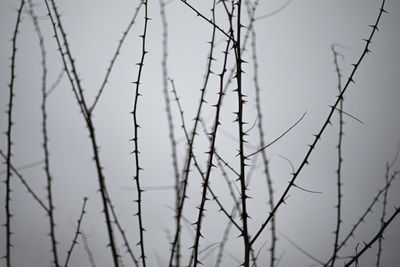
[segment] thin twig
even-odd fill
[[[285,136],[288,133],[299,123],[300,123],[307,113],[308,112],[304,112],[302,116],[292,125],[285,131],[279,136],[275,139],[266,145],[262,147],[254,152],[250,154],[246,155],[246,157],[250,157],[262,151],[275,143]]]
[[[54,91],[58,86],[62,80],[63,76],[64,76],[65,70],[63,69],[62,68],[58,75],[55,81],[54,82],[47,91],[46,93],[46,97],[48,97],[51,93],[55,92]]]
[[[356,117],[338,108],[335,108],[336,110],[345,115],[346,115],[351,118],[357,121],[362,124],[363,124],[365,123]]]
[[[215,267],[219,267],[222,261],[223,254],[225,249],[225,246],[228,240],[229,234],[232,227],[232,222],[230,221],[228,221],[228,223],[224,231],[224,233],[218,249],[217,258],[215,265]],[[236,206],[232,209],[231,216],[234,218],[238,210]]]
[[[13,163],[10,163],[10,167],[13,173],[19,178],[21,182],[32,196],[44,210],[47,214],[49,213],[49,209],[48,208],[33,190],[29,185],[26,180],[12,164]],[[0,149],[0,154],[6,161],[7,157]]]
[[[293,0],[289,0],[286,2],[281,6],[275,10],[269,13],[256,17],[254,20],[257,21],[267,18],[271,17],[279,13],[289,6],[289,4],[291,4]]]
[[[297,244],[297,243],[287,236],[281,232],[278,233],[285,239],[299,251],[306,256],[315,262],[319,264],[324,265],[324,263],[308,252],[304,249],[303,249],[302,245]]]
[[[192,130],[191,135],[188,142],[188,146],[186,158],[182,177],[182,184],[180,190],[180,194],[179,205],[177,215],[177,223],[174,238],[172,245],[171,253],[168,266],[172,267],[172,260],[173,260],[177,244],[180,237],[181,224],[180,221],[181,214],[183,213],[183,209],[185,202],[186,197],[187,199],[186,192],[188,183],[190,168],[192,160],[193,154],[193,148],[197,130],[198,123],[200,119],[200,115],[202,111],[203,104],[205,103],[205,97],[206,89],[208,84],[209,78],[212,72],[211,69],[213,58],[215,38],[216,32],[216,26],[215,24],[212,31],[212,35],[210,43],[210,51],[208,56],[207,67],[205,77],[201,91],[201,94],[194,123]],[[212,10],[213,16],[215,16],[214,12],[215,6],[215,0],[214,5]],[[183,118],[183,110],[180,117]],[[183,3],[187,4],[186,2]]]
[[[261,101],[260,90],[261,92],[258,76],[257,48],[256,47],[256,33],[253,25],[251,32],[252,36],[251,41],[252,50],[253,66],[253,82],[255,87],[256,97],[256,106],[258,122],[257,125],[259,135],[260,143],[261,148],[265,147],[264,137],[265,138],[263,122],[263,114],[261,110]],[[267,187],[269,195],[269,207],[271,211],[274,207],[274,201],[272,180],[269,169],[269,162],[265,148],[261,152],[264,168],[264,172],[267,184]],[[274,217],[271,221],[271,230],[270,255],[270,267],[274,267],[276,259],[276,218]]]
[[[77,221],[77,226],[73,240],[69,250],[68,249],[66,260],[64,266],[67,267],[71,255],[74,247],[78,242],[77,241],[79,234],[81,234],[81,233],[80,229],[83,217],[86,212],[85,209],[88,198],[84,196],[83,203],[80,215]]]
[[[187,6],[193,11],[196,13],[196,16],[200,17],[204,20],[206,21],[213,26],[213,28],[217,29],[223,34],[230,39],[231,39],[231,36],[227,33],[215,23],[215,20],[209,19],[200,12],[197,9],[187,2],[187,0],[181,0],[181,2],[185,4]],[[231,41],[233,41],[232,39]]]
[[[43,158],[42,160],[39,160],[28,163],[15,167],[15,168],[17,171],[21,171],[32,168],[42,165],[44,162]],[[6,174],[6,169],[0,171],[0,175],[5,174]]]
[[[88,240],[86,235],[82,230],[81,232],[81,238],[83,242],[84,248],[88,256],[89,261],[92,267],[96,267],[95,261],[93,255],[89,246]]]
[[[339,111],[339,133],[337,149],[338,149],[338,157],[337,166],[338,166],[336,171],[337,175],[337,207],[336,205],[337,213],[336,228],[334,232],[335,235],[334,238],[333,254],[331,263],[331,267],[334,266],[337,255],[337,251],[340,233],[340,228],[342,221],[341,215],[342,213],[342,164],[343,160],[342,153],[342,142],[344,133],[343,132],[344,121],[343,120],[343,113]],[[342,91],[342,78],[341,80],[342,75],[339,67],[338,58],[338,53],[335,49],[335,45],[332,45],[331,48],[334,58],[334,63],[338,81],[337,86],[340,95]],[[343,106],[344,98],[342,98],[339,105],[339,110],[343,110]]]
[[[113,67],[116,61],[116,60],[120,54],[120,51],[124,42],[136,20],[138,14],[142,6],[142,0],[141,0],[137,7],[136,8],[132,18],[118,43],[118,45],[115,51],[109,66],[107,69],[106,74],[98,92],[93,103],[89,109],[90,114],[94,109],[102,94],[105,87],[107,83]]]
[[[168,24],[166,14],[165,4],[164,0],[159,0],[160,8],[160,13],[162,24],[163,33],[162,38],[163,51],[162,58],[162,78],[163,90],[169,133],[169,138],[171,147],[172,157],[172,165],[174,173],[175,181],[175,212],[175,216],[176,224],[180,223],[177,217],[178,215],[180,196],[180,181],[178,161],[177,148],[177,144],[175,135],[174,130],[174,126],[171,108],[168,86],[168,66],[167,62],[168,58]],[[180,267],[181,247],[181,239],[182,238],[178,237],[176,248],[175,259],[175,266]]]

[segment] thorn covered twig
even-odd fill
[[[5,224],[6,232],[6,253],[5,257],[6,261],[6,266],[9,267],[11,266],[11,246],[12,248],[11,239],[12,232],[11,229],[11,217],[12,217],[10,205],[11,199],[11,168],[12,146],[12,136],[13,114],[13,109],[15,77],[17,46],[17,38],[21,20],[21,16],[23,8],[25,1],[21,0],[17,13],[17,16],[14,30],[12,40],[11,67],[11,74],[9,86],[9,91],[8,112],[7,110],[8,118],[8,122],[6,134],[7,138],[6,171],[6,178],[5,182],[6,186],[5,207],[6,213],[6,220]]]
[[[64,267],[67,267],[74,247],[77,242],[78,237],[81,233],[80,229],[83,217],[86,212],[85,209],[88,198],[84,196],[83,203],[80,215],[77,221],[77,226],[73,240],[71,245],[67,253],[67,256],[65,262]]]

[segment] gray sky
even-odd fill
[[[305,156],[314,134],[320,130],[338,93],[331,44],[339,43],[338,51],[344,56],[338,60],[343,76],[347,78],[360,55],[371,30],[368,25],[375,23],[381,2],[373,0],[328,1],[306,0],[293,0],[285,9],[270,17],[260,19],[283,6],[286,1],[261,1],[255,16],[261,18],[255,22],[265,141],[271,142],[307,112],[305,118],[287,135],[267,149],[276,200],[281,196],[291,177],[291,166],[282,156],[289,159],[297,168]],[[386,8],[390,13],[383,16],[371,46],[372,53],[363,60],[345,96],[344,110],[359,120],[344,115],[343,164],[343,220],[341,237],[345,236],[385,183],[385,164],[394,158],[400,138],[400,89],[400,60],[399,1],[387,1]],[[57,239],[60,258],[63,263],[72,240],[84,196],[89,197],[82,225],[98,266],[112,266],[107,236],[92,150],[85,123],[77,105],[68,78],[64,75],[56,89],[48,97],[48,122],[51,173],[54,179],[53,188]],[[149,1],[149,14],[152,19],[148,25],[147,48],[138,107],[140,159],[143,169],[141,183],[148,190],[143,195],[143,214],[146,252],[149,266],[158,266],[157,257],[167,264],[170,250],[169,239],[174,231],[174,190],[151,190],[153,186],[172,186],[174,179],[162,81],[162,30],[159,1]],[[133,123],[131,114],[138,68],[135,64],[140,60],[143,13],[141,11],[122,48],[103,94],[94,112],[94,122],[108,189],[120,220],[134,249],[135,256],[139,255],[136,211],[136,193],[134,180],[135,162],[132,152]],[[318,259],[324,261],[332,255],[336,220],[336,176],[339,115],[337,111],[310,159],[311,164],[303,169],[296,184],[304,188],[323,193],[315,194],[292,188],[286,203],[277,212],[277,254],[280,266],[310,266],[315,263],[293,247],[280,233],[289,237]],[[57,3],[89,104],[93,102],[117,45],[137,6],[138,1],[69,1]],[[192,128],[205,73],[213,26],[198,17],[179,0],[167,2],[166,13],[168,24],[168,74],[175,82],[188,128]],[[17,42],[13,143],[13,165],[20,166],[43,159],[41,123],[41,80],[40,49],[31,18],[24,11]],[[51,266],[48,217],[14,175],[12,181],[12,258],[13,266]],[[0,4],[0,110],[0,132],[6,132],[10,71],[11,42],[19,1],[2,0]],[[231,85],[224,100],[216,146],[218,151],[235,169],[239,170],[237,126],[233,112],[237,111],[237,97]],[[250,235],[254,235],[269,212],[267,187],[262,162],[258,157],[249,188]],[[33,1],[45,40],[49,87],[55,82],[63,68],[43,1]],[[207,201],[201,248],[221,241],[227,220],[213,201]],[[339,256],[353,256],[357,244],[371,239],[379,229],[382,204],[380,200]],[[251,47],[250,42],[243,56],[246,61],[243,85],[248,102],[245,106],[244,117],[249,123],[247,130],[256,119]],[[395,266],[400,260],[397,250],[400,246],[400,221],[397,217],[386,231],[381,266]],[[201,189],[200,178],[193,165],[184,215],[191,222],[196,221]],[[219,81],[217,75],[212,75],[207,89],[205,106],[202,114],[209,130],[213,124]],[[40,197],[46,201],[46,178],[42,165],[20,171]],[[239,265],[229,254],[242,259],[243,243],[235,229],[231,231],[221,267]],[[171,100],[180,171],[184,166],[186,146],[176,102]],[[211,186],[229,211],[232,207],[232,202],[225,182],[218,167],[211,172]],[[256,253],[261,248],[258,265],[266,267],[269,260],[270,231],[268,227],[254,244]],[[194,151],[202,168],[206,167],[209,143],[200,126]],[[217,32],[212,70],[218,74],[222,68],[225,36]],[[400,205],[399,182],[395,180],[388,194],[387,217]],[[90,266],[80,238],[71,258],[69,266]],[[184,225],[182,246],[183,262],[187,263],[193,243],[190,229]],[[360,259],[360,266],[375,266],[377,250],[376,245]],[[249,132],[246,154],[255,151],[259,143],[257,127]],[[189,1],[205,15],[210,18],[212,1]],[[116,233],[118,246],[125,266],[132,266],[132,261],[124,251],[120,235]],[[221,4],[217,8],[217,24],[227,30],[226,15]],[[5,187],[3,183],[0,188],[1,224],[5,222]],[[205,266],[214,266],[218,246],[204,261]],[[0,254],[5,255],[5,227],[0,232]],[[0,147],[5,153],[7,146],[7,137],[2,135]],[[0,167],[2,181],[6,179],[5,164]],[[234,59],[232,51],[228,64],[230,70]],[[237,178],[228,170],[230,179]],[[397,162],[392,170],[400,169]]]

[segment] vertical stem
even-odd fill
[[[168,266],[172,267],[172,263],[178,242],[180,236],[181,226],[181,219],[186,197],[187,199],[186,193],[188,182],[190,169],[193,157],[193,149],[195,138],[197,134],[197,130],[203,105],[205,102],[205,95],[208,82],[211,72],[211,66],[214,59],[213,57],[216,27],[214,22],[212,33],[212,38],[210,42],[210,52],[208,57],[207,68],[199,102],[196,115],[190,138],[188,141],[188,146],[186,158],[184,166],[182,184],[180,188],[180,192],[179,205],[176,218],[177,222],[174,239],[172,245],[171,253]],[[212,10],[214,19],[215,19],[215,1],[213,1],[213,6]],[[187,4],[186,2],[183,3]]]
[[[337,217],[335,233],[335,237],[334,250],[332,258],[331,267],[334,266],[337,255],[340,230],[340,226],[342,222],[341,218],[342,202],[342,193],[341,189],[342,183],[342,160],[343,162],[342,153],[343,126],[344,122],[343,121],[343,104],[344,98],[341,98],[339,105],[339,135],[337,148],[338,150],[338,160],[337,165],[338,163],[337,174]],[[341,74],[337,59],[338,59],[338,54],[335,50],[335,46],[332,44],[332,49],[334,56],[334,62],[336,70],[338,81],[338,89],[340,95],[342,91]]]
[[[237,70],[236,74],[238,101],[238,106],[237,119],[239,131],[239,145],[240,167],[240,175],[241,197],[242,213],[241,215],[243,227],[242,226],[243,231],[241,235],[242,235],[244,244],[244,261],[243,266],[248,267],[250,263],[250,251],[251,247],[248,232],[248,222],[247,205],[246,200],[248,197],[246,194],[247,187],[246,189],[245,168],[246,164],[245,162],[246,158],[244,152],[244,139],[245,135],[243,128],[244,124],[243,117],[243,107],[245,102],[243,98],[246,96],[243,94],[242,81],[242,65],[243,61],[241,55],[241,28],[243,27],[241,24],[241,10],[242,4],[241,0],[238,0],[236,4],[237,6],[237,22],[236,35],[235,46],[236,66]]]
[[[15,69],[15,64],[17,48],[16,49],[17,36],[19,27],[21,20],[21,15],[22,11],[25,1],[22,0],[18,9],[17,18],[13,35],[12,42],[11,70],[11,76],[9,86],[9,91],[8,116],[8,126],[6,134],[7,138],[7,149],[6,162],[7,168],[6,173],[7,173],[5,182],[6,186],[6,196],[5,201],[6,217],[6,221],[5,225],[6,229],[6,266],[9,267],[11,266],[11,234],[12,236],[11,227],[11,219],[12,215],[10,211],[11,191],[11,167],[12,145],[12,127],[13,123],[12,118],[13,105],[14,93]]]
[[[199,208],[198,217],[196,223],[196,230],[195,241],[193,246],[194,258],[194,267],[195,267],[199,264],[201,264],[198,258],[199,254],[199,241],[200,237],[203,237],[201,233],[202,220],[204,216],[205,204],[208,199],[207,196],[207,190],[209,185],[209,181],[211,173],[212,167],[216,167],[213,163],[213,158],[215,154],[215,146],[218,128],[220,124],[219,119],[222,104],[222,100],[224,95],[223,90],[223,84],[224,76],[226,72],[226,67],[228,55],[228,51],[230,43],[230,38],[227,42],[223,67],[223,69],[220,75],[220,89],[218,93],[219,97],[217,102],[214,106],[216,109],[214,124],[212,131],[210,134],[211,137],[207,168],[203,183],[201,202]],[[215,6],[215,0],[214,3]]]
[[[174,127],[169,95],[168,88],[168,66],[167,62],[168,54],[168,26],[165,8],[165,4],[164,0],[159,0],[160,6],[160,14],[162,23],[163,33],[163,38],[162,42],[163,46],[162,65],[162,74],[163,90],[166,108],[167,119],[168,123],[170,144],[171,144],[172,158],[172,163],[174,172],[175,180],[175,213],[176,227],[180,223],[178,219],[179,202],[180,190],[179,185],[180,181],[179,172],[177,150],[177,145],[175,136],[174,131]],[[180,267],[181,248],[180,243],[181,238],[178,236],[176,248],[175,259],[175,266]]]
[[[133,152],[135,155],[135,160],[136,172],[134,178],[136,182],[137,191],[138,197],[136,201],[138,206],[138,210],[136,214],[138,216],[139,228],[140,241],[139,241],[141,252],[141,257],[143,267],[147,266],[146,265],[146,259],[144,245],[144,230],[143,223],[142,216],[143,218],[142,209],[142,191],[140,184],[140,172],[142,169],[139,164],[139,158],[138,135],[138,130],[139,126],[137,116],[138,99],[140,95],[139,88],[142,75],[143,68],[145,55],[149,52],[146,51],[146,38],[148,22],[150,18],[148,16],[148,0],[143,0],[144,10],[144,25],[143,34],[139,36],[142,40],[142,53],[140,61],[137,65],[139,66],[137,80],[134,82],[136,86],[133,106],[133,110],[131,113],[133,117],[134,129],[134,137],[132,140],[134,143],[135,148]]]
[[[260,143],[260,147],[265,147],[265,143],[264,138],[265,136],[263,128],[263,114],[261,110],[261,104],[260,87],[258,79],[258,66],[257,59],[256,38],[256,34],[253,26],[251,29],[252,39],[251,39],[253,59],[253,64],[254,74],[253,79],[255,87],[256,99],[256,105],[257,115],[258,121],[257,126],[259,134]],[[269,196],[269,206],[272,211],[274,207],[274,202],[272,181],[269,169],[269,161],[267,155],[266,150],[262,150],[261,152],[264,168],[264,172],[266,179]],[[270,267],[274,267],[276,259],[276,226],[275,217],[273,217],[271,221],[271,234],[270,257]]]
[[[49,138],[48,139],[47,122],[47,84],[46,53],[44,45],[44,39],[40,29],[39,24],[33,10],[33,4],[31,0],[29,0],[30,11],[34,24],[35,29],[38,35],[41,52],[42,78],[42,102],[41,106],[42,116],[42,127],[43,141],[44,161],[45,165],[44,168],[47,180],[48,206],[49,208],[47,212],[49,219],[49,225],[50,231],[49,235],[51,242],[53,257],[53,259],[55,266],[59,266],[59,262],[57,250],[57,243],[55,235],[55,226],[54,205],[52,187],[52,182],[53,178],[50,172],[50,160],[48,144]]]

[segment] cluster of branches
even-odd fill
[[[385,185],[376,195],[365,211],[347,234],[342,231],[343,218],[342,211],[343,204],[342,179],[344,116],[354,117],[344,111],[344,95],[354,84],[354,77],[364,59],[370,52],[370,45],[377,31],[382,16],[385,12],[385,0],[381,3],[376,20],[371,26],[371,33],[365,40],[365,45],[351,71],[344,80],[339,65],[339,45],[332,46],[338,81],[338,94],[298,167],[292,166],[293,173],[286,188],[281,193],[274,190],[267,149],[294,128],[304,118],[305,114],[272,142],[267,142],[265,137],[261,99],[262,87],[259,80],[255,21],[269,16],[255,17],[259,1],[244,1],[212,0],[210,14],[202,12],[188,1],[183,0],[179,3],[197,16],[199,21],[211,28],[206,70],[192,126],[186,122],[179,93],[168,69],[168,15],[166,2],[159,0],[163,33],[162,80],[171,149],[171,163],[174,173],[174,227],[170,238],[171,244],[169,258],[165,259],[168,266],[197,266],[202,264],[211,249],[219,246],[215,266],[221,266],[224,255],[230,254],[225,248],[233,227],[242,242],[243,253],[238,263],[246,267],[256,266],[264,245],[256,247],[268,225],[271,233],[267,239],[269,266],[274,267],[279,265],[277,238],[279,226],[276,221],[276,214],[294,188],[315,193],[299,186],[298,181],[303,170],[310,161],[310,157],[337,113],[339,118],[337,154],[337,208],[332,255],[327,260],[321,260],[305,251],[295,242],[282,234],[291,243],[309,258],[323,266],[335,266],[340,259],[347,265],[357,264],[360,256],[378,242],[377,267],[381,263],[383,233],[400,212],[399,207],[387,217],[388,189],[399,174],[394,168],[397,158],[387,164]],[[81,80],[55,0],[44,0],[48,19],[43,22],[51,24],[53,35],[64,68],[60,75],[66,75],[87,129],[91,146],[104,216],[104,226],[109,241],[108,245],[114,266],[123,266],[114,232],[119,232],[134,266],[146,266],[147,253],[144,216],[142,208],[143,198],[142,173],[140,151],[140,122],[142,115],[139,110],[143,76],[147,52],[147,43],[150,18],[148,0],[143,0],[138,4],[130,21],[120,40],[101,84],[92,103],[87,100]],[[13,223],[11,206],[11,180],[16,176],[48,216],[49,233],[53,266],[62,266],[56,235],[56,217],[54,213],[50,150],[47,126],[47,98],[57,86],[57,82],[52,86],[48,86],[45,39],[32,0],[22,0],[18,9],[12,43],[8,109],[7,150],[1,152],[6,168],[5,224],[6,234],[4,261],[7,267],[12,266],[12,235]],[[142,13],[141,53],[134,82],[132,106],[133,130],[132,136],[133,150],[134,182],[137,190],[135,202],[139,240],[135,241],[140,250],[136,255],[117,216],[108,191],[92,116],[102,95],[125,40],[138,17]],[[12,133],[15,84],[18,33],[24,11],[29,15],[36,31],[41,53],[42,76],[41,83],[42,102],[41,109],[42,118],[43,160],[37,164],[44,164],[47,187],[47,203],[32,189],[27,180],[13,164]],[[250,218],[251,178],[258,155],[262,157],[263,171],[267,187],[269,213],[259,227],[252,229],[249,225]],[[224,97],[228,94],[234,94],[237,103],[234,110],[234,123],[237,130],[233,138],[237,141],[237,164],[230,163],[217,152],[217,142],[223,133],[221,129]],[[380,226],[375,235],[354,256],[342,257],[341,251],[381,197],[384,199]],[[206,238],[205,223],[206,208],[209,202],[214,202],[226,218],[227,224],[221,241],[203,249],[202,238]],[[90,250],[87,237],[81,229],[87,199],[85,196],[71,246],[66,253],[64,266],[68,265],[80,234],[91,265],[95,267],[95,260]],[[186,218],[188,189],[194,178],[196,172],[201,180],[201,189],[194,222]],[[246,119],[246,115],[249,90],[242,82],[250,65],[252,68],[257,117],[252,125]],[[223,177],[226,182],[233,204],[230,208],[215,192],[210,181],[216,175]],[[195,152],[195,145],[201,133],[201,127],[209,143],[205,167]],[[180,162],[175,126],[176,122],[173,114],[179,114],[179,122],[183,132],[186,146],[184,161]],[[192,226],[193,239],[189,254],[185,256],[186,249],[182,247],[182,228],[188,220]],[[210,130],[205,120],[205,106],[213,106],[212,123]],[[248,136],[253,128],[257,130],[259,142],[255,147],[249,144]],[[226,44],[221,56],[217,56],[216,42],[222,38]],[[206,101],[206,94],[215,93],[217,98]],[[218,79],[218,87],[210,86],[210,79]],[[246,50],[251,50],[251,57],[244,59]],[[225,19],[224,25],[217,23],[219,16]]]

